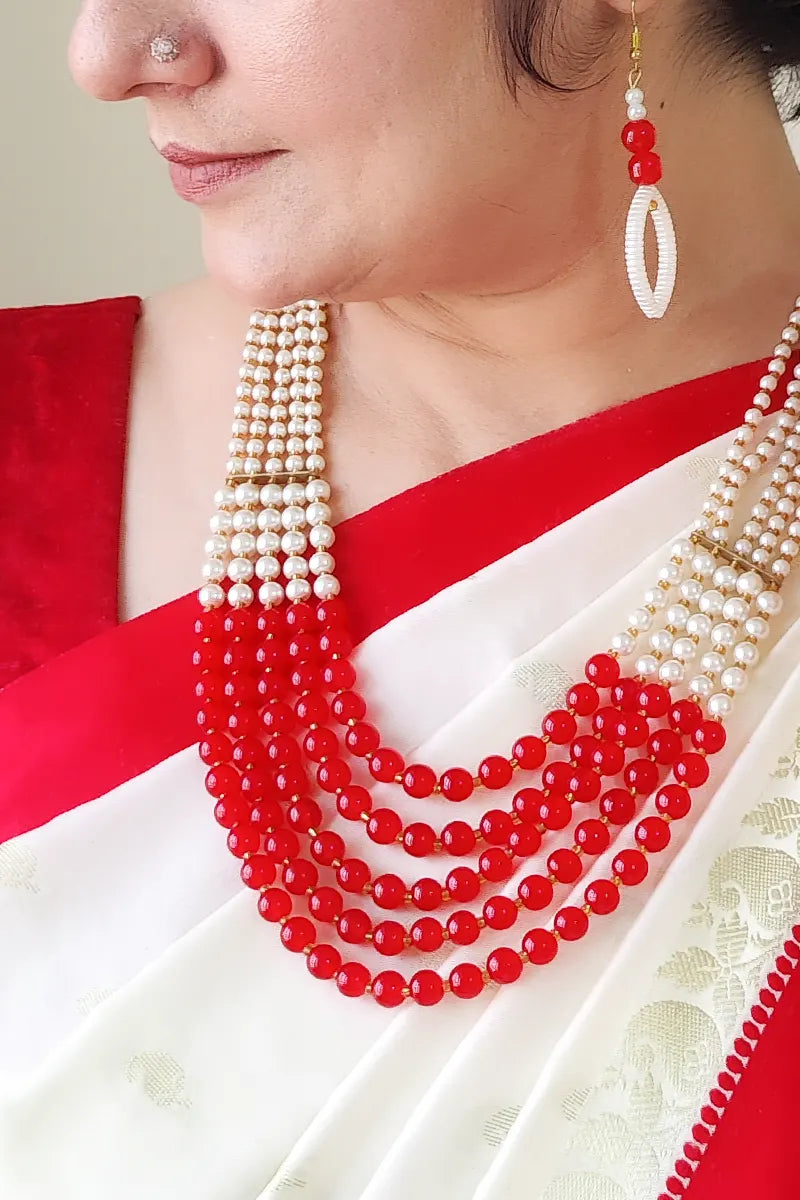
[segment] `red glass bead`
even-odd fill
[[[290,917],[283,927],[281,934],[281,940],[284,946],[291,951],[297,953],[301,952],[308,946],[313,944],[316,936],[316,931],[312,922],[304,917]]]
[[[442,947],[444,940],[444,932],[441,923],[433,917],[422,917],[411,926],[410,934],[412,945],[417,949],[424,952],[434,952]]]
[[[372,806],[372,800],[368,791],[360,785],[351,785],[345,789],[337,796],[337,810],[345,819],[357,821],[370,813]]]
[[[228,726],[229,707],[224,702],[212,700],[204,700],[197,715],[197,724],[204,734],[226,730]]]
[[[242,796],[219,799],[214,808],[214,815],[218,824],[224,828],[231,829],[248,819],[249,811],[247,803]]]
[[[336,975],[337,989],[345,996],[353,998],[363,996],[371,979],[369,971],[362,963],[345,963]]]
[[[330,657],[338,655],[345,658],[352,652],[353,646],[352,639],[344,629],[338,628],[328,628],[321,635],[319,639],[319,649],[323,656]]]
[[[342,724],[346,724],[351,720],[360,721],[366,716],[366,701],[359,694],[348,691],[342,691],[332,701],[331,709],[335,718]]]
[[[402,832],[402,821],[397,813],[389,809],[374,810],[367,823],[367,832],[371,840],[379,844],[387,845],[393,843]]]
[[[568,792],[574,770],[570,763],[562,761],[557,761],[547,765],[542,773],[542,782],[547,789],[564,794]]]
[[[300,694],[307,692],[319,692],[323,686],[323,678],[322,673],[316,664],[308,663],[297,663],[292,666],[290,674],[290,681],[293,689]]]
[[[443,828],[441,836],[443,848],[450,854],[456,856],[464,855],[472,852],[476,844],[476,836],[471,826],[464,821],[453,821]]]
[[[565,848],[561,848],[552,852],[548,859],[548,871],[561,883],[573,883],[579,878],[582,872],[581,857],[572,850]]]
[[[572,743],[570,749],[570,754],[573,761],[579,765],[585,767],[590,767],[595,765],[594,755],[599,743],[596,738],[590,735],[582,735],[575,738]]]
[[[205,642],[197,647],[192,651],[192,663],[194,668],[199,671],[221,672],[224,664],[224,647],[216,642]]]
[[[569,793],[577,803],[592,803],[599,796],[602,784],[599,775],[594,771],[586,769],[578,769],[572,774],[569,784]]]
[[[228,702],[235,705],[250,706],[257,706],[260,702],[260,693],[257,678],[250,674],[246,674],[240,671],[233,671],[227,675],[224,687],[224,696]]]
[[[258,901],[258,909],[261,916],[267,921],[276,923],[289,916],[292,910],[292,902],[288,894],[281,889],[269,889],[261,894]]]
[[[538,874],[528,876],[521,881],[518,888],[518,895],[526,909],[536,911],[546,908],[551,902],[553,897],[553,882],[546,877]]]
[[[330,980],[336,976],[342,965],[342,958],[339,952],[333,946],[321,944],[314,947],[307,958],[307,966],[309,971],[314,978],[324,980]]]
[[[487,972],[495,982],[502,984],[510,984],[516,981],[522,973],[523,965],[522,960],[517,952],[509,948],[501,947],[490,954],[487,960],[486,967]]]
[[[275,766],[284,766],[296,764],[300,759],[300,750],[297,740],[285,732],[275,732],[269,739],[266,745],[266,752],[268,760]]]
[[[436,783],[436,775],[430,767],[422,764],[415,764],[406,768],[403,778],[403,787],[407,794],[415,798],[425,798],[433,794]]]
[[[707,760],[701,754],[687,753],[680,756],[674,763],[673,770],[676,779],[691,788],[695,788],[704,784],[709,778],[709,768]]]
[[[317,772],[317,781],[320,787],[325,791],[332,794],[341,788],[347,787],[352,780],[352,772],[346,762],[340,759],[333,758],[319,765]]]
[[[273,699],[279,698],[286,693],[288,684],[284,676],[277,671],[267,670],[261,675],[257,681],[257,685],[259,696],[262,702],[267,702]]]
[[[577,683],[567,693],[567,706],[581,716],[591,715],[599,705],[599,696],[595,687],[587,683]]]
[[[396,751],[385,748],[379,748],[374,754],[369,764],[369,768],[372,775],[378,782],[392,782],[405,771],[405,765],[402,756]]]
[[[596,743],[597,748],[595,754],[594,765],[603,776],[617,776],[623,768],[625,759],[624,749],[613,742],[605,741]]]
[[[446,887],[452,899],[461,902],[468,902],[476,898],[480,889],[480,881],[476,872],[469,867],[456,867],[447,875]]]
[[[261,834],[251,824],[240,824],[230,830],[227,840],[228,848],[234,856],[241,858],[246,854],[255,852],[260,848]]]
[[[710,754],[716,754],[724,748],[727,740],[727,734],[722,724],[718,721],[709,720],[701,723],[692,733],[692,742],[697,749],[701,749]]]
[[[373,980],[372,993],[377,1002],[383,1007],[388,1008],[396,1007],[403,1003],[404,998],[403,991],[407,986],[406,979],[396,971],[385,971],[378,974]]]
[[[316,888],[308,898],[309,913],[316,919],[323,922],[331,922],[340,916],[343,910],[343,898],[340,892],[334,888],[326,886]]]
[[[588,681],[601,688],[610,688],[618,681],[620,674],[620,667],[618,662],[613,656],[606,654],[599,654],[592,657],[586,664],[585,673]]]
[[[644,758],[634,760],[627,765],[624,772],[624,780],[631,791],[640,796],[648,796],[654,791],[658,784],[659,776],[657,765],[648,759]]]
[[[300,798],[293,803],[288,810],[287,817],[290,827],[301,833],[308,833],[312,829],[316,831],[322,823],[323,819],[322,811],[316,802],[307,798]]]
[[[639,707],[639,698],[640,685],[638,681],[629,677],[621,677],[611,690],[611,699],[614,706],[623,712],[636,712]]]
[[[656,797],[656,807],[659,812],[674,819],[682,819],[688,814],[691,808],[691,796],[685,787],[675,784],[669,784],[660,789]]]
[[[316,621],[316,614],[311,605],[301,601],[295,601],[285,609],[284,618],[286,627],[294,632],[306,631],[314,628]]]
[[[256,663],[263,668],[284,669],[287,664],[287,653],[284,645],[281,641],[271,638],[258,648],[256,655]]]
[[[614,788],[604,793],[600,801],[600,813],[608,819],[613,825],[627,825],[632,819],[635,812],[635,801],[630,793],[621,788]]]
[[[573,906],[567,906],[557,912],[554,919],[554,929],[565,941],[573,941],[578,940],[584,936],[588,930],[589,924],[589,917],[583,909]]]
[[[556,710],[546,714],[542,724],[543,733],[556,745],[564,745],[571,741],[577,731],[577,724],[574,716],[566,710]]]
[[[548,830],[559,830],[565,828],[569,823],[572,817],[572,806],[565,796],[553,793],[542,801],[539,811],[539,818]]]
[[[506,849],[498,847],[492,847],[481,854],[479,860],[479,869],[484,878],[491,882],[501,882],[509,878],[513,871],[513,860]]]
[[[380,737],[378,729],[371,724],[360,722],[348,729],[345,740],[348,748],[354,756],[363,758],[379,749]]]
[[[660,718],[668,713],[672,704],[672,699],[668,688],[660,684],[647,684],[638,691],[638,705],[648,718]]]
[[[291,765],[280,767],[274,774],[274,789],[283,796],[290,798],[307,791],[309,783],[307,774],[301,768]]]
[[[615,911],[619,904],[620,900],[619,888],[609,880],[596,880],[588,885],[584,894],[585,901],[596,915],[607,915]]]
[[[513,769],[509,760],[499,755],[494,755],[486,758],[482,761],[478,769],[478,775],[487,789],[494,790],[499,790],[505,787],[510,783],[513,776]]]
[[[272,700],[264,708],[261,715],[262,723],[265,729],[272,733],[283,733],[290,732],[296,727],[296,720],[295,715],[289,705],[277,700]]]
[[[512,757],[523,770],[530,771],[537,769],[545,761],[547,750],[546,743],[540,738],[533,735],[525,735],[515,742],[512,752]]]
[[[622,143],[630,153],[642,153],[652,150],[656,140],[656,129],[648,119],[629,121],[624,127],[622,133]]]
[[[256,623],[257,633],[264,634],[276,633],[283,629],[286,622],[286,615],[284,611],[280,609],[260,610]]]
[[[660,156],[652,151],[634,155],[629,162],[629,172],[632,182],[638,185],[650,186],[658,183],[664,174]]]
[[[316,617],[319,624],[324,627],[332,626],[347,627],[347,613],[346,606],[341,597],[335,597],[320,602],[316,609]]]
[[[415,882],[411,890],[412,901],[417,908],[423,911],[433,911],[441,907],[443,903],[443,887],[438,881],[428,878],[424,878]]]
[[[288,893],[299,896],[306,894],[309,890],[315,888],[319,880],[319,873],[315,865],[307,860],[299,858],[291,861],[284,866],[283,873],[283,883]]]
[[[196,616],[193,625],[194,632],[198,638],[209,638],[215,636],[222,630],[225,617],[225,609],[215,609],[217,610],[202,611]]]
[[[602,735],[607,738],[613,739],[617,737],[617,729],[620,718],[623,714],[616,708],[607,706],[598,710],[594,715],[592,719],[592,728],[595,734]]]
[[[525,858],[534,855],[540,848],[542,839],[541,834],[535,826],[528,824],[520,824],[513,828],[508,840],[508,848],[516,857]]]
[[[497,930],[502,930],[510,928],[516,922],[519,910],[515,902],[508,896],[494,896],[485,902],[483,909],[483,917],[488,927]]]
[[[195,683],[195,697],[200,702],[205,701],[218,702],[224,699],[225,695],[226,677],[221,674],[213,674],[205,671]]]
[[[612,869],[615,875],[627,886],[636,886],[644,880],[648,872],[648,863],[646,858],[639,850],[627,849],[619,852],[613,860]]]
[[[480,926],[474,914],[467,910],[460,910],[451,914],[447,920],[447,928],[451,942],[460,945],[473,944],[480,935]]]
[[[372,930],[372,922],[369,916],[365,911],[358,909],[348,909],[341,912],[337,925],[339,934],[343,941],[349,944],[365,944],[368,935]]]
[[[539,822],[541,805],[546,799],[544,792],[536,788],[524,788],[515,794],[512,804],[513,810],[522,821],[535,825]]]
[[[627,748],[637,748],[643,746],[647,740],[649,731],[647,721],[644,717],[637,713],[621,713],[618,718],[616,729],[616,740],[620,742]]]
[[[283,811],[277,801],[269,798],[261,798],[251,810],[250,817],[251,823],[264,833],[269,833],[279,828],[283,823]]]
[[[299,839],[293,831],[286,829],[278,829],[268,835],[265,840],[265,851],[270,857],[279,862],[298,857],[300,846]]]
[[[456,966],[450,973],[449,982],[451,992],[457,997],[463,999],[472,999],[480,995],[484,987],[484,981],[481,969],[476,964],[467,963]]]
[[[527,932],[523,939],[522,946],[523,950],[528,956],[531,963],[535,965],[545,965],[554,959],[558,951],[558,942],[551,931],[543,928],[537,928]]]
[[[320,865],[331,866],[336,861],[342,860],[346,852],[345,842],[340,835],[332,831],[323,831],[314,838],[310,847],[312,856]],[[358,860],[349,860],[353,862]]]
[[[474,790],[474,780],[470,772],[462,768],[452,768],[442,775],[439,786],[445,799],[455,802],[460,802],[469,798]]]
[[[205,778],[206,789],[214,798],[225,798],[229,796],[236,796],[240,794],[240,774],[230,765],[220,765],[208,771]]]
[[[322,673],[323,681],[330,691],[339,691],[352,689],[356,681],[356,674],[352,665],[345,658],[326,663]]]
[[[405,897],[405,885],[399,877],[391,873],[387,873],[380,876],[374,880],[372,891],[373,899],[378,906],[387,909],[393,909],[403,905]]]
[[[669,825],[662,818],[652,816],[644,819],[638,824],[635,833],[636,841],[648,851],[654,853],[663,850],[669,843],[671,835]]]
[[[585,853],[593,856],[603,853],[608,847],[610,843],[610,835],[608,826],[603,822],[597,819],[589,819],[578,824],[575,831],[575,842]]]
[[[317,728],[309,731],[304,738],[303,747],[308,758],[318,763],[337,754],[338,748],[338,739],[331,729]]]
[[[348,893],[357,894],[362,892],[370,877],[369,867],[362,860],[354,859],[345,859],[337,870],[337,879],[340,886]]]
[[[688,700],[679,700],[672,705],[669,715],[669,721],[671,726],[680,733],[691,734],[703,720],[703,713],[698,703]]]
[[[258,890],[274,883],[276,876],[276,868],[274,864],[267,856],[256,854],[243,863],[240,873],[243,882],[251,889]]]
[[[403,845],[407,853],[414,857],[424,857],[433,853],[436,836],[435,832],[431,826],[423,822],[416,822],[406,827],[403,836]]]
[[[231,757],[236,766],[241,770],[246,770],[266,762],[266,751],[264,745],[258,738],[248,735],[240,738],[234,743]]]
[[[659,765],[671,765],[681,752],[682,748],[682,741],[680,737],[673,729],[658,729],[648,738],[648,751]]]
[[[378,952],[386,956],[393,956],[402,952],[405,948],[405,929],[399,922],[388,920],[376,924],[373,934],[373,945]]]
[[[481,818],[480,827],[484,840],[491,845],[506,845],[513,828],[513,822],[511,817],[507,812],[500,810],[490,810]]]
[[[437,972],[427,969],[418,972],[412,977],[409,984],[412,998],[422,1006],[431,1006],[441,1001],[445,995],[444,982]]]

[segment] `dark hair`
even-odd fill
[[[717,58],[728,65],[760,70],[767,74],[790,68],[779,90],[785,117],[800,117],[800,0],[694,0],[693,26],[696,30],[698,48],[714,48]],[[511,83],[522,73],[551,90],[570,90],[570,83],[553,80],[553,69],[559,58],[558,51],[563,39],[561,25],[561,0],[493,0],[507,73]],[[602,46],[583,46],[582,53],[588,62],[602,54]]]

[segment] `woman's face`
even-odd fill
[[[205,257],[212,276],[255,303],[283,304],[305,294],[337,299],[362,299],[447,290],[510,291],[531,281],[519,277],[521,259],[529,260],[555,201],[546,183],[563,153],[563,119],[551,117],[559,102],[538,97],[527,107],[512,99],[493,40],[486,0],[85,0],[71,40],[71,66],[78,84],[101,99],[145,98],[151,139],[160,150],[169,144],[223,155],[281,150],[257,171],[201,199]],[[160,65],[150,54],[150,41],[160,33],[178,38],[182,52],[176,61]],[[520,245],[520,225],[531,242]]]

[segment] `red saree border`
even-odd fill
[[[665,389],[537,437],[423,483],[341,524],[337,530],[337,568],[349,601],[353,630],[357,641],[454,583],[486,567],[640,477],[737,425],[746,395],[756,385],[764,366],[758,361]],[[0,843],[102,795],[195,742],[191,623],[197,601],[192,593],[105,632],[17,679],[0,693],[0,760],[4,763],[0,811]],[[465,495],[485,496],[507,491],[512,479],[516,490],[514,521],[495,522],[488,505],[478,503],[470,514],[470,538],[459,544],[459,555],[449,557],[419,532],[435,522],[442,530],[463,525]],[[391,562],[384,555],[385,545],[392,545]]]

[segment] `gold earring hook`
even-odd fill
[[[641,62],[642,58],[641,43],[641,35],[636,10],[636,0],[631,0],[631,8],[632,28],[630,57],[632,65],[629,75],[629,88],[637,88],[642,78],[642,71]]]

